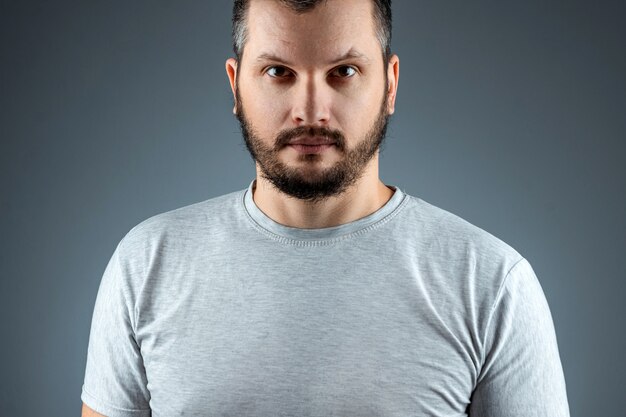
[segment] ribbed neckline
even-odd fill
[[[252,179],[247,189],[242,191],[240,201],[245,213],[255,228],[270,238],[291,244],[310,246],[328,244],[360,234],[384,224],[392,218],[408,200],[407,196],[398,186],[387,185],[395,191],[392,196],[381,208],[367,216],[345,224],[324,228],[307,229],[286,226],[275,221],[259,209],[252,197],[256,179]]]

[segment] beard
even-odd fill
[[[345,192],[361,178],[368,164],[379,150],[385,138],[390,115],[387,113],[386,94],[383,94],[383,99],[376,119],[366,133],[353,148],[348,149],[344,135],[340,131],[318,126],[301,126],[280,131],[273,140],[274,146],[267,146],[257,134],[245,114],[237,85],[236,92],[236,114],[246,146],[252,158],[260,167],[260,175],[281,192],[294,198],[312,203],[316,203],[333,196],[338,196]],[[320,160],[324,158],[324,154],[302,154],[298,156],[299,160],[315,166],[303,168],[291,168],[279,160],[279,152],[293,139],[304,136],[332,138],[335,142],[335,150],[341,154],[341,159],[331,167],[323,170],[316,166]]]

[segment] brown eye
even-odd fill
[[[338,74],[338,77],[343,78],[347,78],[352,77],[355,73],[356,75],[356,70],[354,67],[350,66],[341,66],[339,67],[332,72]]]
[[[286,68],[279,66],[274,66],[269,68],[266,72],[271,76],[269,77],[278,78],[283,78],[287,72]]]

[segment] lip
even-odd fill
[[[325,144],[312,145],[294,144],[288,145],[299,153],[306,154],[319,154],[324,152],[328,150],[333,147],[334,147],[334,143],[329,143]]]
[[[310,146],[317,145],[331,145],[336,142],[329,138],[319,137],[303,137],[301,138],[297,138],[289,142],[290,145],[306,145]]]

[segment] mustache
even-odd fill
[[[278,135],[276,139],[276,145],[279,149],[285,146],[293,139],[301,137],[321,137],[329,139],[335,142],[337,147],[342,147],[345,141],[342,133],[338,131],[319,126],[300,126],[295,128],[282,131]]]

